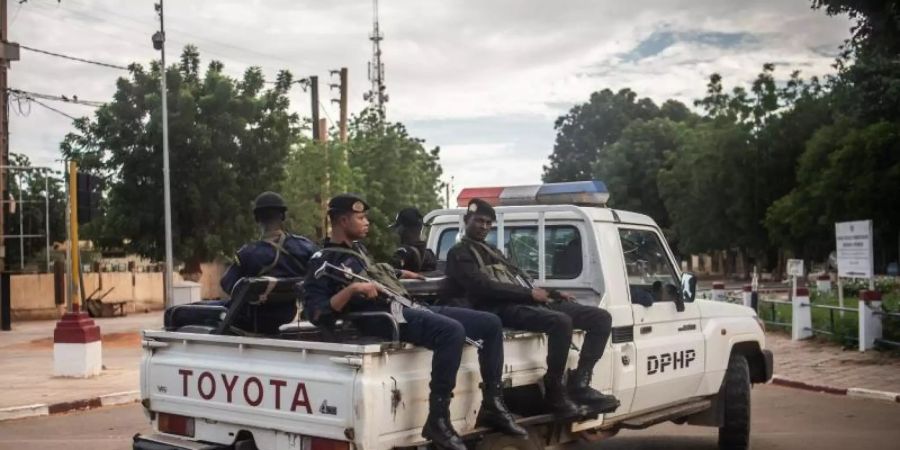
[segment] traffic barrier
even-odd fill
[[[882,302],[881,293],[877,291],[862,290],[859,296],[859,350],[864,351],[875,348],[876,340],[881,340],[883,331],[882,322]]]
[[[747,307],[753,307],[752,298],[753,297],[752,286],[748,284],[743,286],[742,293],[742,304]]]
[[[726,301],[725,283],[720,282],[714,282],[712,286],[712,300],[717,301]]]
[[[832,287],[831,284],[831,277],[827,274],[822,274],[817,277],[816,283],[817,291],[821,293],[829,293]]]
[[[795,292],[791,302],[792,306],[792,321],[791,326],[792,336],[792,340],[800,340],[807,339],[813,336],[812,318],[809,292],[808,288],[802,287],[798,287]]]

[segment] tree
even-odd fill
[[[370,205],[369,218],[371,224],[366,244],[377,260],[386,260],[395,248],[395,238],[388,229],[398,211],[404,207],[413,206],[427,212],[440,206],[441,168],[439,162],[439,148],[426,149],[421,139],[410,136],[403,124],[386,122],[376,113],[366,109],[351,120],[347,144],[341,144],[332,139],[328,144],[316,143],[302,137],[293,149],[289,161],[285,194],[289,207],[304,212],[302,217],[291,213],[292,230],[312,236],[324,237],[321,205],[330,197],[342,192],[355,192],[361,194]]]
[[[221,62],[211,61],[204,75],[199,72],[200,59],[196,48],[189,46],[184,49],[179,63],[167,68],[170,161],[172,190],[173,241],[176,259],[186,263],[185,272],[199,273],[199,264],[233,249],[255,234],[250,209],[253,198],[262,191],[279,189],[284,178],[284,163],[298,134],[298,117],[288,111],[289,101],[287,95],[292,79],[289,73],[281,72],[271,88],[265,89],[265,81],[259,68],[248,68],[240,81],[223,75]],[[80,162],[80,168],[106,177],[108,189],[103,220],[92,228],[91,238],[106,238],[130,251],[158,260],[163,257],[164,242],[159,65],[153,62],[149,72],[137,63],[130,66],[130,78],[119,78],[113,101],[98,109],[93,120],[81,119],[75,121],[76,132],[68,135],[61,146],[65,155]]]
[[[633,121],[624,129],[620,138],[606,149],[603,156],[594,166],[593,174],[596,178],[604,180],[610,192],[609,206],[616,208],[640,212],[651,216],[662,228],[667,229],[671,227],[671,219],[658,189],[657,177],[667,162],[673,161],[670,155],[677,150],[682,126],[668,118],[658,118],[647,121],[640,119]]]
[[[27,270],[46,270],[46,253],[52,251],[46,248],[46,240],[43,236],[46,231],[49,220],[49,241],[51,245],[55,242],[63,242],[68,234],[65,227],[66,195],[64,187],[64,180],[59,172],[46,169],[33,170],[17,170],[11,172],[9,193],[17,203],[21,197],[25,202],[16,204],[15,212],[7,215],[5,223],[5,235],[10,236],[22,234],[42,236],[38,238],[25,238],[22,242],[25,254],[21,254],[18,239],[8,238],[6,248],[7,260],[12,268],[23,262]],[[22,154],[10,153],[10,162],[12,166],[23,167],[32,167],[30,159]],[[52,260],[61,255],[51,255]],[[49,201],[45,205],[45,198]]]
[[[565,115],[558,118],[554,126],[557,132],[556,142],[548,165],[544,166],[543,181],[548,182],[585,180],[592,178],[591,167],[603,157],[604,149],[618,140],[623,130],[635,119],[650,120],[659,116],[659,108],[648,98],[638,99],[637,94],[629,89],[623,89],[614,94],[609,88],[592,94],[588,102],[574,107]]]

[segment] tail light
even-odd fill
[[[189,437],[194,437],[195,429],[195,425],[194,418],[174,414],[164,413],[157,413],[157,427],[159,432]]]
[[[350,442],[317,437],[305,437],[303,444],[303,450],[349,450],[349,443]]]

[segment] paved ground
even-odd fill
[[[854,349],[843,350],[840,346],[819,340],[791,341],[789,335],[778,332],[768,332],[767,337],[767,345],[773,350],[775,357],[775,374],[785,378],[811,384],[842,388],[863,388],[900,393],[900,358],[890,354],[876,351],[862,353]]]
[[[900,438],[900,405],[894,403],[813,393],[774,386],[762,386],[754,390],[753,399],[752,447],[756,450],[780,450],[809,448],[819,450],[845,450],[849,448],[873,450],[895,449]],[[64,447],[68,450],[120,450],[130,448],[131,436],[137,432],[146,432],[149,426],[138,404],[78,413],[0,423],[0,449],[33,450]],[[598,444],[580,444],[572,450],[654,450],[681,449],[712,450],[716,448],[716,433],[715,429],[665,424],[643,431],[626,431],[611,439]]]
[[[70,379],[53,377],[53,347],[52,338],[55,321],[39,321],[14,323],[13,331],[0,333],[0,384],[3,388],[0,398],[0,408],[29,405],[39,403],[56,403],[74,401],[108,394],[139,390],[139,364],[141,353],[139,329],[160,328],[162,324],[162,312],[146,314],[136,314],[121,318],[96,319],[103,335],[103,361],[104,369],[101,376],[90,379]]]

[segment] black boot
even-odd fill
[[[450,418],[449,409],[450,397],[431,395],[429,399],[429,414],[425,424],[422,430],[422,436],[431,441],[438,449],[449,450],[467,450],[464,443],[452,426]]]
[[[583,411],[578,405],[570,399],[561,378],[549,378],[545,375],[544,379],[545,393],[545,401],[548,408],[556,415],[566,418],[582,415]]]
[[[567,385],[569,396],[576,402],[587,407],[594,413],[607,413],[615,411],[618,407],[620,403],[617,398],[611,395],[606,395],[594,389],[590,385],[591,381],[593,364],[590,364],[590,369],[583,367],[580,363],[577,369],[569,371]]]
[[[522,438],[526,438],[528,434],[524,428],[516,423],[512,414],[507,408],[503,400],[502,393],[502,387],[498,384],[484,386],[483,393],[483,400],[476,421],[476,425],[488,427],[499,431],[505,434]]]

